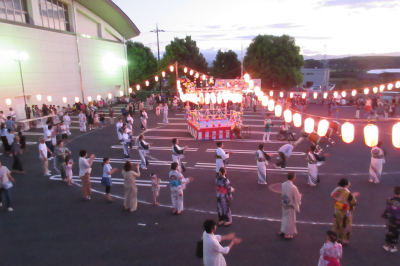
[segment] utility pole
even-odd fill
[[[241,77],[242,79],[244,75],[243,72],[243,44],[241,47]]]
[[[175,64],[175,68],[176,82],[176,96],[180,95],[179,94],[178,83],[178,63],[176,60]]]
[[[160,56],[159,41],[159,37],[158,33],[161,32],[166,32],[163,30],[159,30],[158,28],[158,24],[156,24],[156,29],[149,32],[153,32],[157,34],[157,39],[158,55],[158,63],[160,63]],[[163,79],[161,76],[160,81],[160,91],[162,91],[162,79]]]

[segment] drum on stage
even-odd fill
[[[238,138],[245,139],[241,136],[241,132],[242,128],[241,125],[237,124],[238,123],[233,123],[231,127],[231,129],[233,133],[232,137],[235,139]]]

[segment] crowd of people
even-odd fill
[[[96,109],[108,105],[103,101],[86,105],[77,104],[61,108],[43,105],[41,110],[36,106],[32,106],[33,117],[52,115],[46,122],[39,146],[39,157],[43,166],[43,173],[46,177],[51,175],[48,162],[54,159],[54,168],[60,175],[62,180],[69,185],[73,184],[73,169],[74,163],[71,157],[71,151],[63,145],[69,142],[71,119],[68,113],[77,112],[81,132],[86,132],[86,123],[89,124],[89,130],[105,127],[105,113]],[[147,170],[150,166],[148,155],[152,143],[146,142],[144,133],[134,138],[132,127],[134,122],[133,115],[138,105],[142,130],[146,130],[148,116],[146,110],[155,110],[156,114],[163,113],[163,122],[168,124],[168,104],[167,99],[171,98],[170,105],[175,113],[179,111],[177,98],[172,95],[163,99],[163,95],[151,95],[146,99],[147,109],[141,101],[134,101],[126,104],[116,125],[118,141],[122,144],[126,161],[121,171],[124,181],[124,207],[131,212],[137,211],[137,192],[136,179],[141,176],[140,169]],[[216,161],[216,177],[213,189],[215,189],[218,221],[207,219],[204,223],[204,231],[202,241],[202,255],[205,265],[226,265],[222,255],[228,253],[235,244],[240,244],[242,240],[233,233],[225,236],[214,235],[218,225],[230,226],[232,222],[231,202],[235,190],[227,176],[227,167],[231,152],[225,152],[223,142],[218,141],[215,155]],[[335,212],[332,230],[327,231],[327,241],[321,249],[319,265],[338,265],[343,252],[341,244],[347,244],[352,233],[352,221],[358,192],[349,192],[350,182],[343,177],[330,195],[333,199]],[[1,138],[5,152],[15,159],[11,171],[0,163],[0,206],[2,206],[2,194],[5,194],[8,210],[12,212],[10,189],[14,180],[10,173],[25,173],[19,156],[25,148],[28,153],[25,136],[20,132],[14,137],[15,122],[11,113],[1,125]],[[170,166],[169,181],[171,197],[172,213],[180,215],[184,209],[184,201],[183,192],[189,183],[194,181],[194,177],[184,177],[185,167],[181,160],[184,156],[188,146],[180,147],[178,139],[172,138],[172,162]],[[282,184],[282,220],[279,235],[287,239],[292,239],[297,232],[296,223],[296,212],[300,211],[302,195],[294,184],[296,177],[295,172],[288,172],[287,181]],[[385,250],[395,253],[400,231],[400,187],[394,187],[394,196],[387,199],[387,206],[382,217],[387,220],[387,226]],[[83,149],[79,153],[79,177],[81,181],[82,197],[84,201],[91,201],[91,188],[90,177],[96,156]],[[308,185],[315,187],[319,181],[318,167],[324,163],[327,155],[319,151],[316,146],[312,144],[306,156],[308,167]],[[371,150],[370,182],[379,184],[385,153],[380,143]],[[256,157],[258,172],[258,184],[267,185],[267,167],[274,155],[264,151],[264,143],[260,143],[256,152]],[[105,188],[105,199],[108,203],[115,201],[111,196],[112,177],[119,169],[111,167],[110,158],[103,158],[101,183]],[[291,143],[281,146],[277,152],[280,158],[275,167],[284,169],[296,145]],[[153,171],[150,176],[153,205],[159,205],[157,198],[160,193],[160,179]],[[273,125],[270,114],[265,114],[265,131],[263,142],[269,142],[271,129]],[[258,105],[257,98],[249,96],[244,97],[244,103],[238,106],[252,108]],[[133,147],[137,148],[141,161],[136,167],[129,161]],[[297,96],[292,103],[304,110],[306,104]],[[110,124],[114,123],[114,107],[109,107]],[[230,239],[230,246],[222,247],[219,242]],[[293,104],[286,102],[287,106]]]

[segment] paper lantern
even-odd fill
[[[306,119],[305,120],[304,127],[304,131],[307,133],[312,133],[314,130],[314,119],[310,117]]]
[[[40,101],[42,100],[42,96],[39,94],[37,95],[36,96],[37,100]]]
[[[280,96],[281,98],[285,95],[284,94],[283,92],[280,92]]]
[[[89,103],[90,102],[92,101],[92,97],[90,96],[87,97]]]
[[[249,74],[246,73],[244,76],[244,80],[247,84],[249,82],[250,78]]]
[[[364,90],[364,94],[367,94],[365,95],[369,94],[369,88],[365,88]]]
[[[267,105],[268,107],[268,97],[267,96],[263,96],[262,101],[262,106],[266,107]]]
[[[101,100],[101,96],[99,95],[97,95],[97,100],[100,101]]]
[[[161,75],[162,73],[162,77],[165,77],[166,74],[165,71],[162,71]]]
[[[219,92],[217,94],[217,103],[220,104],[222,103],[222,94],[223,93]]]
[[[337,98],[338,96],[338,92],[336,90],[333,94],[334,98]]]
[[[319,122],[318,127],[317,134],[322,137],[323,136],[325,136],[329,127],[329,122],[325,119],[324,119]]]
[[[200,104],[204,104],[205,100],[204,99],[204,94],[203,93],[199,93],[199,100]]]
[[[225,104],[228,103],[229,99],[228,98],[228,93],[225,91],[223,91],[222,96],[222,98]]]
[[[250,89],[253,89],[254,87],[254,80],[249,80],[248,84],[250,85],[248,85]]]
[[[256,86],[255,88],[254,86],[254,92],[257,96],[260,91],[260,87]]]
[[[80,101],[79,97],[75,97],[75,101],[76,103],[80,102]]]
[[[207,93],[205,95],[205,104],[210,104],[210,95],[211,94]]]
[[[196,73],[195,76],[195,78],[199,78],[199,73]]]
[[[325,100],[327,98],[328,94],[327,92],[324,92],[323,97]]]
[[[182,94],[180,98],[181,98],[182,102],[186,102],[187,100],[187,98],[185,94]]]
[[[392,129],[392,141],[393,145],[397,148],[400,148],[400,122],[399,122],[395,124]]]
[[[376,146],[378,142],[379,134],[378,128],[377,126],[372,124],[369,124],[364,127],[364,136],[365,144],[370,147],[372,147]]]
[[[275,103],[273,99],[270,99],[268,102],[268,110],[270,111],[274,111],[275,107]]]
[[[379,91],[382,92],[384,91],[385,87],[385,85],[381,85],[379,88]]]
[[[192,70],[190,70],[190,75],[193,75],[194,71]]]
[[[317,99],[318,95],[318,93],[316,92],[313,93],[313,98],[316,99]]]
[[[136,89],[139,90],[140,90],[140,85],[136,85]]]
[[[305,99],[306,97],[306,93],[304,91],[302,94],[302,99]]]
[[[272,91],[270,91],[270,97],[273,97],[274,92]]]
[[[355,129],[353,124],[349,123],[350,122],[345,122],[341,127],[341,133],[343,142],[348,143],[349,143],[353,142],[354,138]]]
[[[262,101],[262,99],[264,95],[263,91],[260,91],[258,94],[258,101]]]
[[[356,90],[353,90],[351,94],[353,97],[356,96],[357,92]]]
[[[131,87],[129,87],[128,90],[129,93],[133,93],[131,92],[133,91]]]
[[[288,123],[290,123],[292,120],[292,114],[291,110],[288,109],[284,111],[284,120]],[[281,105],[276,105],[279,106]]]
[[[122,97],[124,94],[125,93],[121,90],[122,91],[119,91],[120,96]]]
[[[397,88],[400,88],[400,81],[397,81],[395,84],[396,89]]]
[[[203,75],[202,78],[204,80],[206,80],[206,75]]]
[[[154,77],[156,82],[158,82],[159,78],[160,77],[156,76]]]
[[[290,92],[290,98],[293,98],[293,94],[294,96],[293,92]]]
[[[242,103],[243,99],[243,95],[240,93],[238,95],[238,101],[236,102],[241,103]]]
[[[67,103],[67,97],[62,97],[62,99],[63,103]]]
[[[282,106],[280,105],[276,105],[275,108],[275,115],[276,117],[280,117],[282,114]]]
[[[388,90],[392,90],[394,86],[393,84],[388,84],[387,89]]]
[[[187,73],[187,67],[184,68],[184,73]]]
[[[378,91],[378,87],[373,87],[373,93],[377,93]]]
[[[302,123],[302,119],[300,114],[299,113],[295,113],[293,116],[293,123],[295,127],[300,127]]]
[[[214,105],[216,102],[216,96],[214,92],[212,92],[210,96],[211,100],[211,101]]]
[[[52,100],[52,96],[47,96],[48,103],[49,102],[53,101]]]
[[[110,93],[108,93],[108,99],[112,99],[112,94]]]
[[[342,91],[341,95],[344,99],[345,98],[347,94],[346,91]]]
[[[174,66],[171,65],[170,67],[170,71],[173,72],[174,70]]]
[[[11,105],[11,103],[12,103],[10,98],[8,98],[5,100],[6,104],[7,105]]]
[[[149,80],[145,81],[145,85],[148,86],[149,86],[149,81],[147,81]]]
[[[233,94],[232,97],[232,103],[236,103],[237,101],[237,99],[236,94]]]

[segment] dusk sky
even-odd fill
[[[242,44],[245,49],[255,35],[262,34],[270,34],[277,35],[288,34],[296,38],[296,42],[301,48],[302,54],[307,56],[324,53],[325,44],[328,55],[370,54],[378,54],[400,52],[399,44],[400,38],[398,31],[400,8],[400,0],[275,0],[261,1],[249,0],[245,1],[227,0],[173,0],[169,1],[161,0],[140,1],[124,0],[113,0],[132,20],[141,31],[141,35],[133,39],[151,47],[154,53],[157,49],[155,33],[150,33],[158,23],[160,29],[164,29],[166,33],[160,33],[160,50],[164,51],[166,45],[175,37],[183,38],[187,35],[191,35],[198,45],[203,53],[210,53],[219,49],[240,51]]]

